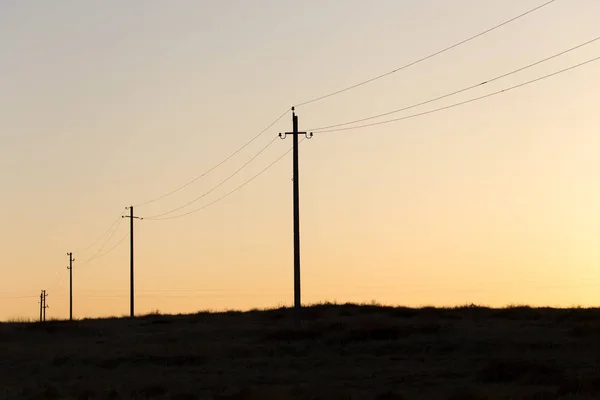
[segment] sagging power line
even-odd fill
[[[191,180],[187,182],[187,183],[160,196],[145,202],[136,204],[135,206],[138,207],[153,203],[169,196],[187,187],[201,178],[205,176],[228,161],[237,154],[257,139],[262,135],[280,120],[288,113],[289,109],[282,113],[282,114],[261,131],[224,159]]]
[[[473,40],[526,16],[555,2],[557,0],[551,0],[514,17],[477,34],[452,45],[430,54],[424,57],[404,65],[393,70],[350,86],[300,103],[295,104],[296,107],[307,105],[345,92],[359,87],[375,81],[393,74],[432,58]]]
[[[107,250],[102,253],[99,254],[92,259],[88,260],[87,259],[87,263],[94,261],[110,253],[118,247],[129,235],[129,233],[127,233],[119,239],[114,245]]]
[[[312,131],[321,131],[327,129],[335,128],[362,122],[386,116],[405,111],[443,99],[483,86],[501,79],[515,74],[556,58],[600,40],[600,36],[573,47],[550,56],[543,59],[511,71],[470,86],[424,101],[407,106],[387,112],[378,114],[363,118],[345,122],[309,129]]]
[[[406,116],[378,122],[356,126],[342,128],[318,130],[314,130],[314,133],[323,133],[345,131],[349,130],[365,128],[414,118],[461,106],[467,104],[471,103],[516,89],[563,73],[583,66],[591,63],[600,60],[600,56],[564,69],[527,81],[523,83],[477,97],[471,99],[446,106]]]
[[[37,298],[37,296],[25,295],[23,296],[16,296],[0,297],[0,300],[6,300],[23,299],[28,299]]]
[[[157,219],[166,215],[171,214],[184,208],[200,200],[224,184],[236,175],[245,168],[273,144],[278,137],[274,137],[269,143],[260,150],[253,156],[244,164],[227,177],[214,186],[209,190],[205,192],[201,195],[186,203],[180,206],[165,212],[148,217],[148,219]]]
[[[123,213],[119,217],[119,223],[112,223],[112,231],[106,231],[111,233],[109,235],[104,242],[96,252],[89,258],[83,261],[80,265],[81,266],[85,265],[94,260],[104,255],[114,248],[114,246],[107,251],[103,252],[104,248],[108,245],[116,233],[119,227],[123,217]]]
[[[96,244],[103,238],[112,231],[112,230],[115,225],[115,224],[120,223],[122,212],[111,224],[107,230],[100,236],[87,246],[83,248],[79,249],[74,252],[76,254],[81,253],[91,248]]]
[[[144,218],[147,220],[157,221],[174,219],[184,217],[200,211],[205,209],[223,200],[232,194],[243,188],[245,186],[250,183],[261,175],[276,164],[281,160],[294,149],[290,148],[260,171],[244,182],[236,187],[232,190],[226,193],[220,197],[205,205],[185,213],[161,218]],[[299,142],[300,145],[304,139],[303,137]]]
[[[448,51],[493,31],[528,15],[556,1],[557,0],[550,0],[545,3],[540,5],[470,37],[412,62],[383,74],[358,83],[346,88],[296,104],[296,107],[303,106],[344,92],[364,85],[415,65]],[[147,201],[136,204],[137,207],[153,203],[174,194],[187,187],[225,163],[257,139],[282,118],[286,115],[289,110],[288,108],[283,113],[265,128],[228,156],[213,166],[184,184],[162,195]],[[178,211],[178,208],[166,213],[152,216],[156,218]]]
[[[555,2],[557,0],[551,0],[492,27],[461,41],[398,68],[386,73],[364,81],[338,91],[297,104],[296,107],[301,106],[321,100],[366,84],[400,71],[434,57],[459,46],[484,35],[530,14]],[[186,183],[162,195],[147,201],[135,205],[137,206],[143,206],[160,200],[183,189],[217,168],[222,165],[250,144],[286,115],[289,109],[283,113],[264,129],[224,159],[215,165]],[[170,210],[172,211],[161,215],[152,216],[157,220],[160,219],[171,219],[169,218],[158,218],[178,210]],[[189,212],[193,213],[205,207]],[[180,216],[189,215],[189,213],[185,213]],[[172,218],[178,218],[177,215]]]

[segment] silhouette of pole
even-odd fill
[[[44,296],[44,292],[42,289],[40,296],[40,322],[44,321],[43,320],[43,308]]]
[[[293,209],[294,231],[294,307],[297,311],[301,309],[301,281],[300,258],[300,228],[299,205],[299,167],[298,144],[299,144],[298,135],[303,134],[307,138],[311,138],[313,133],[299,132],[298,129],[298,117],[295,113],[294,107],[292,107],[292,113],[293,131],[291,132],[280,133],[279,136],[283,139],[288,135],[292,135],[293,143]]]
[[[130,216],[121,216],[124,218],[130,218],[130,317],[134,317],[134,222],[133,222],[135,218],[140,219],[144,218],[134,216],[133,206],[127,207],[130,211]]]
[[[72,321],[73,317],[73,298],[72,283],[72,279],[73,261],[75,261],[72,256],[71,252],[66,254],[69,256],[69,265],[67,268],[69,271],[70,284],[69,289],[69,320]]]
[[[293,200],[294,238],[294,307],[297,309],[301,307],[301,290],[300,267],[300,257],[299,206],[299,176],[298,153],[298,119],[294,112],[293,115],[293,152]]]
[[[133,205],[130,208],[130,316],[133,317],[134,315],[134,226]]]
[[[42,296],[41,294],[42,300],[43,317],[42,319],[45,323],[46,319],[46,310],[48,307],[46,303],[46,298],[48,294],[47,295],[46,290],[42,290]]]

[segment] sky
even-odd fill
[[[291,148],[291,137],[281,141],[276,135],[292,130],[290,107],[391,71],[486,30],[539,5],[544,0],[311,0],[296,2],[276,0],[80,2],[75,0],[37,1],[0,0],[0,320],[39,317],[39,291],[47,290],[48,318],[68,318],[69,290],[68,252],[73,252],[73,317],[125,316],[129,311],[129,221],[120,217],[131,204],[138,219],[134,227],[136,312],[190,313],[200,310],[249,309],[293,304],[292,158],[290,153],[249,183],[224,198]],[[406,306],[479,304],[497,307],[514,304],[538,306],[598,306],[600,302],[600,226],[599,149],[600,61],[488,98],[418,117],[360,129],[319,133],[317,128],[364,118],[421,102],[480,83],[599,37],[600,2],[593,0],[557,0],[535,12],[423,62],[343,93],[295,108],[301,131],[316,131],[312,139],[300,143],[301,261],[303,302],[375,302]],[[600,40],[579,49],[500,80],[381,120],[423,112],[508,88],[600,56]],[[277,122],[229,160],[182,189],[157,201],[140,206],[201,176],[283,115]],[[157,220],[151,218],[197,200],[167,217],[205,208],[180,218]]]

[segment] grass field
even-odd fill
[[[304,308],[301,327],[296,326],[291,309],[242,312],[206,313],[172,316],[150,315],[133,319],[122,318],[61,322],[0,324],[0,397],[8,399],[330,399],[370,399],[387,400],[410,399],[600,399],[600,309],[548,309],[521,307],[493,309],[472,306],[453,308],[395,308],[391,307],[325,304]]]

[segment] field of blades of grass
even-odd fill
[[[133,319],[123,318],[35,323],[12,322],[0,324],[0,399],[179,399],[249,399],[348,399],[388,400],[411,399],[600,399],[600,309],[562,309],[515,307],[496,309],[472,306],[453,308],[404,308],[394,307],[322,304],[302,309],[302,326],[297,326],[291,309],[165,316],[154,314]]]

